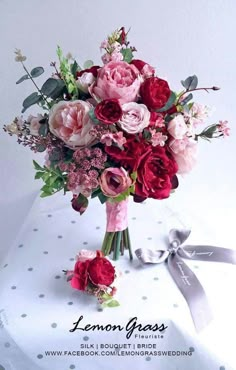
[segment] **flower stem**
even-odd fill
[[[45,97],[42,93],[41,91],[35,82],[31,75],[26,67],[22,61],[21,63],[23,67],[23,68],[34,85],[39,93],[40,94],[47,105],[48,109],[50,109],[50,105],[46,98]]]
[[[211,87],[203,88],[198,88],[187,90],[180,94],[177,101],[176,105],[178,105],[181,97],[188,93],[190,93],[194,91],[205,90],[207,93],[209,89],[210,90],[216,91],[221,89],[220,88],[215,86]]]

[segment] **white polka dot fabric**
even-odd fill
[[[194,261],[187,262],[204,287],[214,314],[214,321],[201,333],[196,335],[187,305],[170,275],[165,264],[153,266],[141,266],[136,258],[130,262],[127,254],[114,264],[122,274],[119,280],[117,298],[120,303],[119,307],[102,309],[97,304],[95,298],[72,289],[66,281],[63,270],[73,269],[76,253],[81,249],[100,249],[105,230],[105,208],[96,200],[90,202],[88,210],[82,217],[70,208],[70,198],[59,195],[46,199],[37,199],[23,225],[20,233],[5,260],[0,263],[0,279],[1,284],[0,303],[0,370],[35,370],[39,369],[56,370],[117,370],[132,367],[138,370],[236,370],[234,354],[235,341],[230,339],[234,334],[236,328],[234,316],[236,306],[234,294],[235,266]],[[165,247],[169,228],[178,227],[192,227],[192,232],[188,243],[219,245],[216,234],[207,232],[207,226],[185,209],[181,209],[181,215],[171,209],[169,201],[158,202],[149,200],[143,204],[136,204],[130,201],[129,208],[129,226],[133,249],[142,248],[160,249]],[[80,327],[90,324],[125,326],[131,318],[137,317],[137,324],[146,325],[164,324],[169,327],[162,333],[150,331],[135,331],[131,338],[126,339],[126,331],[69,331],[80,316],[83,316]],[[115,345],[124,346],[119,349],[111,349]],[[104,354],[102,355],[102,345],[106,346]]]

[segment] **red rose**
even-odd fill
[[[116,99],[105,99],[97,105],[94,112],[97,119],[104,123],[109,125],[114,123],[118,121],[122,116],[122,110],[118,100]]]
[[[132,64],[139,70],[139,71],[144,78],[149,78],[155,75],[155,69],[147,63],[141,60],[135,59],[134,59],[129,63]]]
[[[150,77],[145,80],[142,84],[140,88],[140,93],[142,100],[143,103],[146,104],[149,109],[154,110],[162,108],[165,105],[169,98],[171,93],[168,83],[164,80],[161,79],[157,77]]]
[[[90,263],[90,260],[86,260],[88,261],[80,262],[82,261],[77,261],[75,265],[73,276],[71,280],[71,286],[76,289],[84,291],[86,289],[88,282],[88,267]]]
[[[76,73],[77,77],[79,77],[83,75],[83,73],[92,73],[94,77],[97,77],[99,67],[100,68],[102,67],[98,66],[92,66],[91,68],[85,69],[78,72],[77,71],[77,75]]]
[[[137,177],[135,189],[135,194],[141,197],[145,198],[164,199],[169,197],[170,192],[173,187],[175,175],[177,173],[178,167],[175,161],[171,155],[167,151],[165,147],[158,146],[154,147],[149,147],[143,155],[140,161],[139,166],[137,172]]]
[[[139,200],[143,200],[147,198],[162,199],[169,197],[171,189],[173,188],[176,183],[175,179],[178,168],[174,159],[168,151],[166,147],[162,147],[158,146],[154,147],[144,141],[138,142],[130,137],[124,145],[124,150],[121,150],[117,147],[112,146],[106,147],[106,151],[115,162],[132,172],[137,170],[137,178],[135,188],[135,195]]]
[[[95,257],[89,264],[88,271],[89,277],[91,281],[94,285],[101,285],[110,286],[113,282],[115,278],[115,270],[111,263],[106,258],[100,257]]]

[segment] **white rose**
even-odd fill
[[[126,103],[122,105],[122,116],[120,120],[118,122],[121,128],[128,133],[133,134],[138,133],[144,131],[142,130],[148,126],[149,126],[150,120],[150,113],[147,107],[143,104],[139,104],[134,102],[129,102],[131,103]]]
[[[86,93],[88,93],[88,88],[94,83],[96,79],[92,73],[90,72],[84,72],[81,76],[77,78],[77,85],[80,90]]]

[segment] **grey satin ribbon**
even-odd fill
[[[139,260],[144,264],[159,264],[167,261],[169,271],[178,287],[185,299],[189,307],[195,327],[198,332],[208,325],[213,318],[204,289],[194,273],[185,263],[182,259],[198,260],[212,262],[221,262],[225,263],[236,264],[236,251],[224,248],[205,245],[181,245],[186,241],[190,234],[191,230],[184,230],[172,229],[169,233],[169,245],[167,250],[158,250],[154,251],[147,249],[137,249],[135,253]]]

